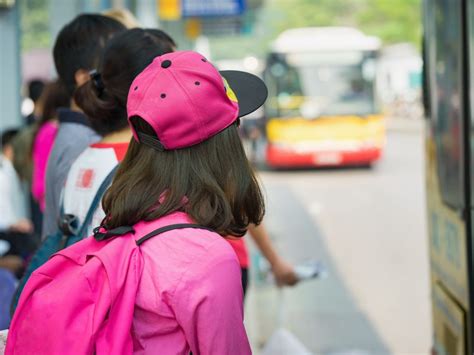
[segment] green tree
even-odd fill
[[[366,0],[272,0],[267,4],[277,9],[284,15],[284,19],[279,26],[280,31],[290,28],[300,27],[325,26],[357,26],[355,15],[366,7]]]
[[[273,39],[286,29],[301,27],[334,26],[350,26],[358,28],[367,34],[380,37],[385,44],[401,42],[411,42],[419,47],[421,38],[421,0],[266,0],[263,6],[256,13],[256,19],[252,33],[246,36],[216,37],[211,39],[213,54],[215,58],[237,58],[252,54],[262,57],[268,52],[269,45]]]
[[[359,27],[367,33],[379,36],[385,43],[410,42],[418,46],[420,45],[421,37],[421,4],[420,0],[370,0],[364,10],[357,14],[357,22]]]
[[[284,17],[277,28],[280,32],[288,28],[314,26],[354,26],[366,33],[380,37],[385,43],[410,42],[419,45],[421,33],[421,0],[272,0],[267,5],[277,8]]]
[[[20,0],[21,32],[22,51],[26,51],[37,48],[46,48],[50,47],[51,39],[49,28],[49,16],[48,12],[49,0]]]

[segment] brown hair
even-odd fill
[[[259,224],[265,212],[264,201],[259,185],[243,150],[236,123],[208,140],[191,147],[168,151],[157,151],[150,147],[132,140],[124,160],[121,164],[113,183],[103,199],[103,208],[107,217],[104,221],[104,227],[110,229],[126,225],[130,226],[142,220],[147,221],[156,219],[176,211],[185,211],[198,224],[211,228],[223,236],[242,236],[250,223]],[[132,117],[135,130],[156,136],[151,126],[139,117]]]

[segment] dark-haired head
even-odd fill
[[[12,146],[12,142],[19,132],[19,129],[10,129],[3,131],[0,138],[0,144],[2,151],[2,155],[8,159],[12,161],[13,161],[14,150]]]
[[[57,112],[58,108],[63,107],[68,107],[70,98],[65,89],[63,84],[59,81],[55,81],[49,83],[46,85],[41,97],[42,105],[42,114],[37,125],[41,127],[45,122],[46,122],[52,119],[57,118]]]
[[[42,108],[41,110],[41,114],[37,122],[34,132],[34,138],[37,135],[41,127],[47,122],[57,118],[58,114],[58,109],[61,107],[69,107],[70,101],[70,97],[65,89],[63,83],[57,80],[58,81],[51,82],[45,85],[45,87],[39,99]],[[30,148],[32,155],[33,143]]]
[[[177,45],[171,36],[170,36],[165,32],[159,29],[150,29],[151,33],[153,33],[153,36],[161,41],[161,42],[166,43],[171,47],[174,52],[177,48]]]
[[[45,86],[45,82],[39,79],[33,79],[35,80],[31,80],[28,84],[28,95],[31,100],[35,103],[36,103],[40,96]]]
[[[162,31],[154,29],[144,29],[136,28],[128,30],[117,35],[106,44],[102,61],[97,68],[97,72],[91,80],[77,89],[74,97],[75,101],[88,117],[92,126],[99,134],[104,135],[126,128],[128,124],[127,119],[126,104],[129,88],[134,78],[158,56],[173,51],[173,41],[168,41],[169,36],[164,37]]]
[[[60,79],[64,84],[68,92],[71,97],[77,85],[84,81],[88,72],[97,66],[106,42],[115,34],[126,29],[124,25],[114,19],[98,14],[83,14],[78,16],[72,21],[63,27],[59,33],[55,42],[53,52],[54,60],[57,72]]]
[[[3,147],[4,147],[10,144],[15,137],[19,132],[19,129],[9,129],[4,131],[3,131],[0,138],[0,142],[2,146]]]
[[[159,218],[175,211],[184,211],[199,224],[211,228],[223,236],[242,236],[250,223],[259,224],[264,216],[264,200],[258,183],[244,152],[236,123],[211,138],[199,144],[184,149],[158,151],[144,144],[139,143],[132,139],[125,158],[122,163],[112,185],[107,192],[103,200],[103,207],[107,217],[104,223],[107,229],[125,225],[132,225],[142,220],[149,221]],[[136,130],[157,137],[150,125],[139,117],[132,117],[132,122]]]

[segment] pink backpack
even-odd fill
[[[155,230],[140,238],[140,233],[135,231],[130,227],[121,227],[108,231],[96,229],[94,236],[85,239],[53,255],[49,261],[34,272],[23,290],[9,330],[5,354],[37,355],[46,354],[78,354],[133,354],[133,343],[131,331],[136,296],[143,269],[143,261],[139,246],[147,240],[159,234],[175,229],[193,228],[208,229],[199,225],[189,224],[173,224]]]

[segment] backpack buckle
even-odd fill
[[[93,229],[94,237],[97,241],[101,241],[110,238],[123,235],[130,233],[135,233],[135,231],[132,227],[128,226],[121,226],[110,230],[106,230],[102,225],[97,227]]]
[[[59,228],[62,233],[66,236],[70,236],[77,235],[79,227],[79,222],[78,218],[74,215],[70,214],[65,214],[60,218],[59,223]]]
[[[61,239],[58,246],[58,251],[64,249],[67,245],[69,237],[77,235],[79,231],[79,222],[78,218],[74,215],[70,214],[65,214],[59,219],[58,226],[62,234]]]

